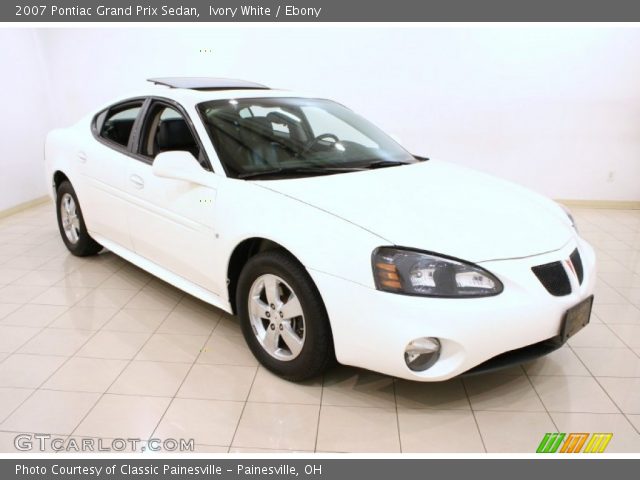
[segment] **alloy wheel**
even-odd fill
[[[289,361],[297,358],[303,348],[305,340],[305,318],[299,298],[291,287],[279,276],[271,274],[264,274],[255,279],[249,292],[248,307],[251,327],[256,338],[265,351],[275,358],[281,361]]]
[[[60,206],[60,216],[64,233],[67,239],[71,244],[75,244],[79,241],[80,235],[80,220],[78,214],[76,203],[72,195],[68,193],[64,193],[61,199]]]

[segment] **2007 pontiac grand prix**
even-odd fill
[[[203,78],[161,78],[142,91],[99,108],[72,127],[51,131],[46,140],[46,173],[54,199],[61,238],[74,256],[96,255],[105,248],[180,289],[239,318],[246,341],[256,358],[268,369],[294,382],[321,374],[333,360],[411,380],[434,381],[526,361],[556,349],[589,322],[595,281],[595,251],[579,236],[570,213],[554,202],[513,184],[445,162],[416,157],[368,121],[336,102],[273,89],[247,81]]]

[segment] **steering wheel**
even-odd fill
[[[337,144],[340,140],[335,134],[329,133],[324,133],[307,142],[303,150],[303,153],[307,153],[309,151],[314,147],[321,141],[325,139],[333,139]]]

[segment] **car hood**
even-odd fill
[[[432,160],[415,164],[342,174],[255,182],[261,186],[328,212],[375,234],[391,244],[439,253],[474,262],[531,256],[560,249],[571,239],[573,230],[564,212],[552,201],[521,187],[485,174],[445,162]]]

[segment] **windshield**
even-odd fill
[[[345,107],[327,100],[299,98],[251,98],[246,99],[218,100],[199,104],[198,109],[220,159],[228,175],[238,178],[277,176],[299,176],[337,173],[414,163],[418,161],[390,137],[372,124]]]

